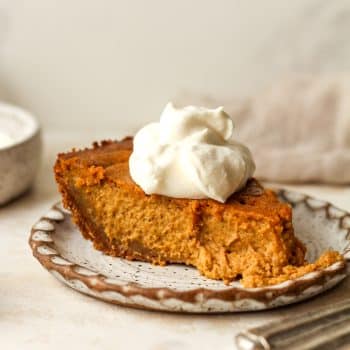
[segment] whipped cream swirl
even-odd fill
[[[161,115],[159,123],[151,123],[139,130],[134,139],[134,148],[129,160],[129,165],[131,177],[143,190],[147,194],[158,194],[171,197],[196,199],[211,198],[220,202],[225,202],[230,195],[244,187],[247,181],[253,174],[255,170],[255,165],[251,153],[247,147],[232,139],[233,129],[233,122],[229,115],[223,111],[223,107],[212,109],[201,107],[190,106],[180,109],[175,108],[172,103],[168,103]]]

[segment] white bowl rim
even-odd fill
[[[36,117],[31,113],[25,109],[15,105],[5,102],[0,101],[0,113],[2,112],[15,114],[21,117],[24,123],[32,124],[32,130],[24,136],[15,141],[8,145],[0,148],[0,152],[5,151],[18,146],[26,142],[31,139],[40,132],[40,125]]]

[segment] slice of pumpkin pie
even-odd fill
[[[167,140],[173,140],[173,149],[161,144],[157,149],[153,143],[147,149],[147,138],[156,144],[158,140],[154,128],[149,135],[137,135],[134,146],[132,137],[119,142],[107,141],[95,143],[92,148],[58,155],[54,170],[64,206],[70,210],[73,218],[85,238],[91,240],[95,248],[109,255],[161,265],[169,263],[179,263],[194,266],[206,277],[227,282],[238,279],[248,288],[278,283],[304,274],[342,259],[337,252],[326,252],[315,264],[308,264],[305,260],[305,247],[294,235],[292,220],[292,208],[287,204],[280,202],[273,191],[265,189],[253,178],[241,179],[251,173],[244,166],[244,158],[235,158],[236,146],[231,148],[232,154],[215,147],[224,147],[221,137],[227,128],[220,124],[220,120],[213,118],[215,123],[211,125],[206,117],[183,126],[188,120],[187,115],[182,122],[183,131],[177,124],[182,120],[176,120],[166,135]],[[235,191],[226,198],[229,191],[230,177],[234,178]],[[214,145],[203,149],[196,146],[203,143]],[[213,167],[208,155],[220,163]],[[147,154],[143,163],[137,163],[142,154]],[[191,198],[183,198],[184,191],[191,192]],[[242,176],[237,177],[238,169],[243,169]],[[183,173],[189,173],[189,178],[182,179]],[[180,145],[175,142],[179,137],[182,141]],[[135,176],[130,176],[130,166]],[[162,193],[152,193],[152,188]],[[204,133],[199,126],[205,126]],[[187,139],[189,129],[191,137]],[[144,188],[135,182],[135,178]],[[211,127],[213,136],[208,131]],[[216,183],[212,183],[213,175]]]

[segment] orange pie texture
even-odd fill
[[[280,202],[272,190],[264,189],[256,179],[250,179],[244,189],[234,194],[223,204],[211,199],[180,199],[157,195],[146,195],[140,187],[134,183],[129,174],[128,160],[132,150],[132,138],[127,138],[119,142],[107,141],[93,144],[93,148],[59,154],[54,169],[57,183],[63,198],[63,205],[70,210],[73,218],[85,238],[91,240],[95,248],[109,255],[161,265],[176,263],[194,266],[206,277],[225,281],[225,283],[239,279],[244,287],[259,287],[278,283],[301,276],[306,273],[321,269],[343,259],[341,255],[334,251],[326,251],[315,263],[308,263],[305,259],[306,248],[294,234],[292,222],[292,209],[288,204]]]

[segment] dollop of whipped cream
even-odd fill
[[[131,177],[143,190],[147,194],[158,194],[178,198],[189,198],[194,199],[211,198],[220,202],[225,202],[230,195],[244,187],[247,181],[253,174],[255,170],[255,165],[251,154],[248,148],[232,138],[234,126],[231,117],[220,107],[213,109],[193,106],[177,109],[172,103],[168,103],[161,115],[159,122],[151,123],[139,130],[134,139],[133,151],[129,160],[129,165]]]

